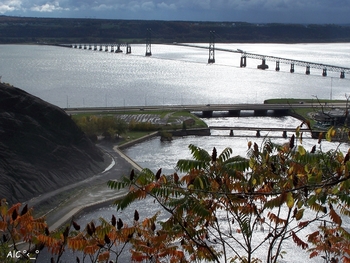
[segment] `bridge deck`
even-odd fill
[[[211,130],[235,130],[254,131],[280,131],[295,132],[296,130],[296,128],[292,128],[274,127],[260,127],[234,126],[209,126],[208,128]],[[300,132],[310,132],[310,129],[306,129],[302,128],[301,130],[300,128]]]
[[[326,69],[330,71],[337,72],[341,72],[348,73],[350,72],[350,68],[338,66],[312,62],[291,59],[279,57],[251,53],[245,52],[242,50],[235,50],[215,47],[215,50],[234,53],[239,53],[243,56],[254,59],[267,60],[277,62],[288,64],[292,64],[305,67],[308,66],[311,68],[322,69]],[[173,43],[176,45],[192,47],[197,48],[209,49],[209,47],[190,44],[177,43]]]

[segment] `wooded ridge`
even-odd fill
[[[320,42],[350,42],[350,24],[343,25],[329,24],[280,24],[276,23],[266,24],[255,24],[243,22],[210,22],[176,21],[134,20],[121,20],[81,18],[45,18],[0,16],[0,43],[4,44],[21,43],[45,43],[49,44],[72,43],[145,43],[150,28],[151,30],[152,43],[160,43],[185,42],[189,43],[208,42],[210,38],[210,31],[215,31],[215,41],[225,43],[245,42],[246,43],[297,43]]]

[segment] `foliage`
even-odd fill
[[[231,157],[232,150],[228,147],[219,155],[214,147],[212,154],[194,145],[188,146],[194,159],[177,161],[177,170],[185,175],[180,176],[176,173],[167,176],[162,174],[160,169],[156,174],[145,168],[139,175],[132,174],[121,181],[109,181],[109,187],[117,189],[129,187],[129,193],[122,199],[115,202],[117,209],[126,209],[132,202],[150,196],[159,203],[161,208],[169,213],[169,219],[160,222],[161,227],[159,231],[167,233],[168,243],[185,253],[186,261],[201,260],[220,262],[257,262],[256,253],[262,246],[267,252],[265,262],[277,262],[285,253],[283,245],[286,240],[292,240],[299,248],[310,251],[310,257],[321,256],[328,262],[335,260],[349,261],[350,232],[342,226],[342,218],[350,216],[349,179],[349,152],[345,155],[337,150],[323,152],[315,146],[309,151],[302,146],[302,134],[299,126],[289,143],[281,146],[267,140],[259,147],[256,143],[248,142],[248,159],[237,156]],[[307,230],[310,225],[320,225],[320,229],[306,237],[300,235],[302,229]],[[325,134],[328,141],[335,135],[334,129]]]
[[[79,252],[75,262],[108,262],[112,260],[118,261],[124,251],[130,251],[130,257],[133,262],[257,262],[277,262],[285,255],[284,246],[286,240],[291,240],[296,246],[309,252],[311,258],[318,257],[326,262],[350,262],[350,233],[344,222],[349,221],[350,211],[350,199],[349,195],[350,183],[350,150],[345,154],[336,149],[325,152],[315,146],[309,151],[302,146],[302,134],[299,126],[288,143],[279,146],[266,139],[260,146],[252,142],[248,142],[247,158],[232,155],[232,148],[226,148],[219,154],[215,147],[211,153],[194,145],[188,145],[193,159],[180,159],[176,165],[177,172],[165,176],[160,168],[155,174],[148,168],[137,174],[132,170],[129,176],[117,181],[108,181],[109,187],[117,190],[128,188],[128,193],[115,203],[118,210],[124,209],[137,200],[151,197],[168,216],[165,220],[159,220],[159,212],[148,218],[141,220],[138,211],[134,211],[133,223],[128,224],[113,215],[110,221],[100,218],[98,222],[91,221],[83,228],[74,221],[59,230],[50,231],[43,218],[33,218],[32,209],[17,203],[9,208],[5,200],[1,201],[0,212],[1,217],[0,224],[0,262],[15,262],[7,256],[9,249],[20,250],[17,243],[22,241],[30,253],[41,250],[45,246],[52,255],[51,262],[59,262],[67,249]],[[331,128],[324,137],[330,141],[337,133]],[[266,251],[266,258],[257,258],[258,249]],[[24,256],[19,260],[24,262],[29,259]],[[318,143],[322,144],[322,135]]]
[[[0,209],[0,233],[1,237],[0,242],[0,258],[1,262],[15,262],[16,257],[12,256],[13,251],[19,251],[16,256],[23,262],[30,262],[30,257],[34,257],[36,255],[35,251],[40,251],[43,247],[40,242],[36,242],[35,237],[44,232],[47,227],[44,218],[40,217],[35,219],[32,215],[32,209],[28,209],[27,205],[21,208],[21,203],[15,204],[9,208],[5,199],[2,199]],[[25,241],[24,245],[21,243]],[[26,253],[22,252],[26,250]]]
[[[95,115],[90,116],[85,116],[78,118],[73,115],[73,119],[76,123],[88,136],[92,136],[103,135],[106,137],[111,137],[118,136],[126,132],[127,128],[127,124],[124,120],[110,116],[105,116],[99,117]]]

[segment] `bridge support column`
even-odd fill
[[[310,75],[310,66],[308,66],[310,65],[306,66],[306,70],[305,74],[308,75]]]
[[[345,72],[343,70],[340,74],[340,78],[343,79],[345,78]]]
[[[208,62],[209,64],[214,63],[215,63],[215,34],[214,36],[215,31],[210,31],[210,36],[209,51],[209,55]]]
[[[150,56],[152,55],[151,48],[151,29],[149,28],[147,28],[147,32],[146,45],[146,51],[145,56]]]
[[[112,53],[116,52],[114,50],[114,45],[111,45],[111,50],[110,50]]]
[[[232,137],[234,136],[233,130],[231,128],[229,136]]]
[[[278,71],[280,71],[280,62],[278,61],[276,61],[276,66],[275,70]]]
[[[268,69],[268,65],[266,64],[266,60],[264,59],[262,59],[262,64],[257,66],[258,69],[262,69],[263,70]]]
[[[108,52],[109,50],[109,45],[106,45],[105,48],[105,52]]]
[[[256,133],[256,137],[259,137],[257,138],[261,137],[260,132],[260,130],[257,130]]]
[[[254,110],[254,116],[266,116],[267,114],[267,110]]]
[[[286,139],[287,137],[287,131],[283,131],[282,137]]]
[[[99,51],[103,51],[103,47],[104,46],[100,45]]]
[[[328,69],[324,68],[322,74],[322,76],[326,77],[327,75],[327,70]]]
[[[120,44],[117,45],[117,50],[114,52],[118,53],[122,53],[122,51],[120,47]]]
[[[127,43],[126,50],[126,54],[131,54],[131,46],[128,44]]]
[[[290,73],[294,73],[294,64],[293,63],[291,64]]]
[[[283,116],[288,116],[289,114],[289,110],[287,109],[277,109],[273,110],[273,116],[280,116],[278,117]]]
[[[246,57],[244,56],[242,56],[240,62],[240,67],[246,67]]]
[[[202,114],[203,117],[208,118],[212,117],[213,111],[203,111]]]
[[[240,115],[240,110],[229,110],[229,116],[232,117],[239,117]]]
[[[97,45],[94,45],[94,50],[97,51]]]

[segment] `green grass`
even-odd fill
[[[310,118],[309,114],[313,112],[315,112],[319,111],[323,108],[324,110],[328,110],[332,107],[326,107],[325,104],[332,105],[332,103],[344,103],[348,102],[345,100],[341,100],[319,99],[308,99],[288,98],[284,98],[282,99],[273,99],[265,100],[264,103],[267,104],[291,104],[308,103],[312,103],[313,106],[308,108],[296,108],[292,109],[292,111],[300,116],[305,119],[309,120],[310,122],[311,127],[313,127],[315,123],[316,123],[314,119]]]
[[[289,104],[308,103],[315,103],[315,107],[316,106],[320,103],[346,103],[346,100],[339,100],[321,99],[307,99],[289,98],[285,98],[281,99],[269,99],[264,101],[265,104]]]

